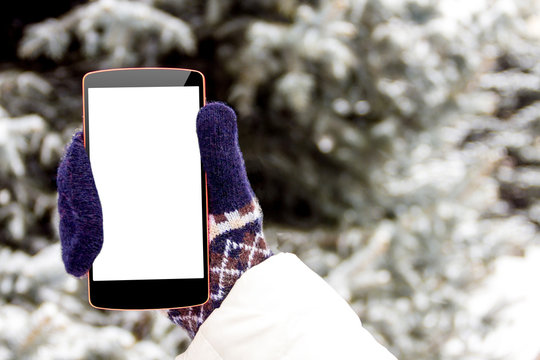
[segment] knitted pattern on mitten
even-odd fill
[[[210,215],[210,299],[205,305],[179,309],[172,309],[168,311],[168,315],[171,320],[188,331],[189,335],[193,338],[201,325],[214,309],[219,307],[237,280],[244,272],[253,266],[258,264],[272,255],[266,244],[262,231],[262,215],[257,200],[253,199],[250,203],[238,210],[218,215]]]
[[[258,264],[272,255],[265,242],[262,230],[262,212],[248,181],[242,155],[238,144],[236,118],[233,110],[221,103],[212,103],[200,110],[197,120],[197,131],[201,153],[201,158],[208,180],[210,263],[210,299],[205,305],[169,310],[168,315],[171,320],[188,331],[189,335],[193,338],[201,325],[214,309],[219,307],[237,280],[246,270]]]

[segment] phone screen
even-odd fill
[[[87,110],[90,117],[88,135],[90,141],[89,156],[93,174],[102,205],[104,238],[102,250],[93,263],[92,281],[172,279],[196,279],[204,277],[203,230],[201,191],[201,164],[196,132],[196,118],[200,105],[199,86],[157,86],[143,87],[132,86],[128,87],[88,87]]]

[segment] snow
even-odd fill
[[[471,346],[484,354],[488,353],[505,359],[520,360],[534,360],[540,353],[540,343],[538,337],[540,333],[540,286],[536,286],[540,272],[540,244],[528,249],[524,257],[504,256],[497,259],[494,264],[494,271],[485,281],[482,285],[473,292],[467,306],[470,312],[481,317],[487,310],[506,304],[499,313],[500,318],[497,327],[482,340],[472,340]]]

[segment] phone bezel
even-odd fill
[[[98,309],[115,310],[141,310],[178,308],[201,305],[209,301],[209,269],[208,238],[208,200],[206,175],[201,165],[201,179],[203,219],[203,230],[204,278],[198,279],[125,280],[111,281],[93,281],[93,272],[92,267],[88,274],[88,297],[90,305]],[[125,68],[123,69],[110,69],[91,72],[85,75],[82,82],[83,94],[83,123],[84,143],[88,156],[91,142],[88,136],[90,114],[87,107],[88,103],[88,88],[97,87],[138,87],[161,86],[199,86],[200,107],[205,106],[205,79],[201,72],[189,69],[167,68]]]

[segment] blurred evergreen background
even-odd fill
[[[154,312],[111,312],[94,310],[87,304],[85,282],[66,275],[60,257],[55,179],[58,162],[73,133],[82,126],[81,78],[86,72],[114,67],[155,66],[193,68],[206,74],[208,99],[226,101],[238,111],[241,144],[249,177],[265,213],[265,234],[275,250],[295,252],[350,302],[368,329],[400,359],[534,359],[540,346],[518,356],[498,351],[485,341],[502,326],[498,318],[508,304],[502,300],[474,311],[469,305],[472,294],[494,270],[496,259],[508,256],[523,260],[539,243],[540,209],[540,23],[539,0],[324,0],[203,0],[60,0],[52,2],[17,1],[0,11],[2,47],[0,57],[0,359],[171,359],[190,343],[185,333]],[[535,336],[539,333],[514,333],[508,344]]]

